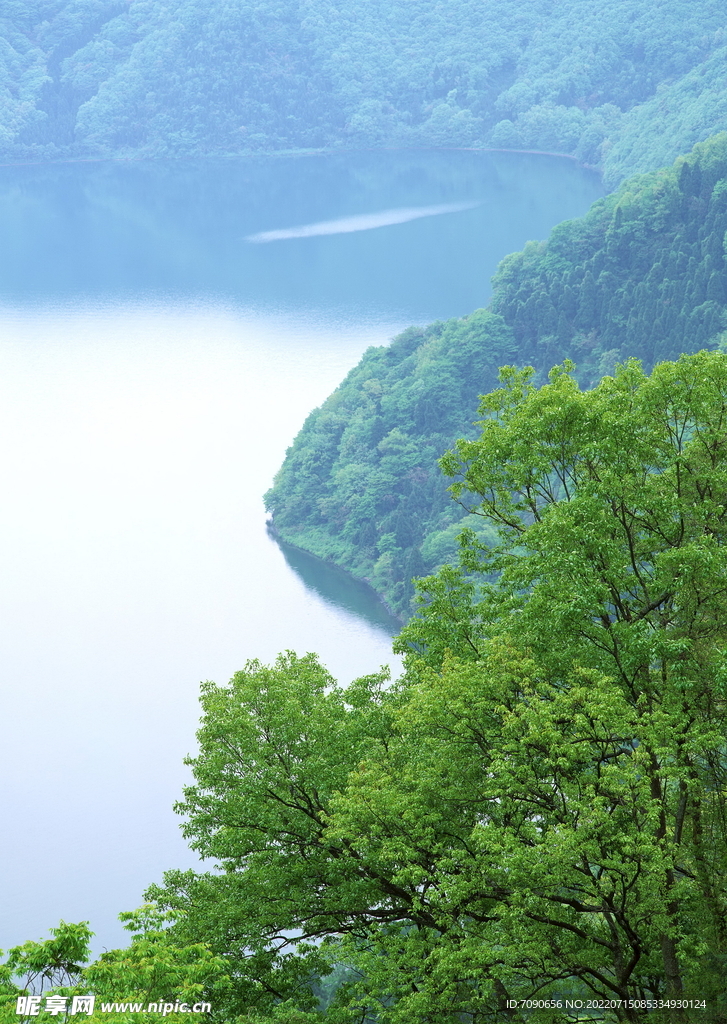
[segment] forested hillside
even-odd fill
[[[229,153],[343,145],[489,146],[560,151],[604,168],[610,184],[635,171],[655,168],[727,125],[722,83],[727,65],[727,14],[718,0],[538,0],[289,0],[1,0],[0,5],[0,141],[6,159]]]
[[[372,349],[320,409],[310,414],[265,499],[278,535],[369,580],[401,616],[411,613],[412,575],[426,575],[454,556],[463,510],[448,498],[436,458],[459,436],[473,436],[478,396],[495,386],[497,369],[502,363],[532,364],[540,376],[567,357],[576,363],[579,379],[589,387],[626,357],[639,357],[648,369],[656,362],[717,344],[717,337],[725,326],[725,232],[727,228],[727,133],[699,145],[671,168],[632,179],[617,192],[597,202],[585,218],[558,225],[547,242],[534,242],[502,262],[495,276],[491,307],[465,318],[406,332],[389,347]]]

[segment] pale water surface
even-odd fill
[[[280,650],[317,651],[333,673],[344,681],[391,663],[390,636],[397,626],[366,588],[297,551],[282,550],[266,535],[261,497],[306,415],[327,396],[370,344],[382,344],[407,323],[466,313],[486,301],[497,260],[564,218],[582,213],[600,193],[599,180],[564,161],[463,153],[390,153],[239,162],[5,168],[0,175],[0,459],[0,717],[3,820],[0,947],[43,936],[59,920],[91,920],[101,949],[125,940],[115,915],[139,904],[143,889],[167,868],[194,864],[171,808],[189,774],[181,759],[194,748],[199,680],[225,681],[251,657],[270,661]],[[249,244],[251,235],[379,216],[378,227]],[[428,208],[431,215],[385,220],[384,213]]]
[[[260,498],[307,412],[330,392],[368,344],[392,333],[386,326],[351,328],[282,322],[233,309],[178,305],[66,308],[0,315],[0,468],[6,498],[0,506],[0,648],[3,802],[7,827],[0,846],[4,878],[1,920],[4,946],[41,934],[57,921],[90,919],[106,945],[121,939],[114,922],[119,910],[139,905],[142,888],[168,866],[192,863],[171,808],[187,775],[181,759],[194,748],[199,681],[206,678],[225,681],[249,658],[272,660],[280,650],[318,651],[329,669],[344,681],[392,662],[388,638],[395,625],[371,595],[356,590],[347,608],[327,597],[325,574],[315,590],[306,586],[266,534]]]

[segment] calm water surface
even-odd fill
[[[280,650],[317,651],[333,673],[344,681],[394,662],[389,648],[396,624],[365,588],[297,551],[279,549],[266,535],[260,498],[307,413],[325,398],[370,344],[382,344],[406,324],[466,313],[486,302],[496,261],[565,218],[582,214],[601,191],[598,180],[566,161],[523,156],[439,152],[358,154],[205,163],[76,165],[0,169],[0,471],[5,487],[0,513],[0,653],[4,836],[0,842],[0,862],[6,882],[0,910],[0,947],[43,936],[59,920],[90,920],[101,948],[125,941],[115,915],[139,904],[143,889],[167,868],[193,865],[171,808],[188,776],[181,759],[194,748],[199,680],[225,681],[251,657],[270,661]]]

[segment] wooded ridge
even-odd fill
[[[610,187],[631,173],[657,168],[715,132],[727,128],[727,102],[722,85],[727,67],[727,15],[718,0],[527,0],[285,0],[1,0],[0,9],[0,149],[5,159],[198,155],[341,146],[472,146],[559,151],[603,168]]]
[[[466,516],[449,497],[437,460],[457,437],[474,437],[478,395],[496,386],[498,369],[504,363],[535,366],[540,380],[552,366],[569,357],[576,364],[579,381],[591,387],[620,361],[637,356],[648,370],[659,361],[718,344],[727,306],[724,239],[727,228],[727,133],[701,144],[668,169],[630,179],[618,191],[596,202],[586,217],[558,225],[546,242],[534,242],[502,261],[494,278],[491,306],[461,319],[406,331],[389,346],[371,349],[323,405],[309,415],[265,499],[279,536],[368,580],[400,616],[411,614],[412,576],[427,575],[456,555],[456,537]]]

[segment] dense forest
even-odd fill
[[[639,357],[646,366],[707,346],[715,347],[726,322],[725,235],[727,228],[727,133],[700,144],[671,168],[630,179],[616,192],[595,203],[585,218],[560,224],[546,242],[534,242],[502,261],[494,278],[491,305],[464,318],[404,332],[390,347],[371,349],[328,400],[308,417],[266,498],[276,535],[363,576],[405,618],[412,612],[413,576],[426,575],[456,555],[456,536],[466,513],[449,500],[436,458],[459,436],[473,436],[477,395],[496,385],[498,367],[506,363],[534,366],[540,378],[562,359],[573,359],[581,383],[591,386],[627,357]]]
[[[339,146],[477,146],[558,151],[603,168],[609,185],[630,174],[659,167],[727,125],[727,108],[722,84],[727,66],[727,15],[717,0],[534,0],[300,0],[4,0],[0,4],[0,143],[5,159],[166,156]]]

